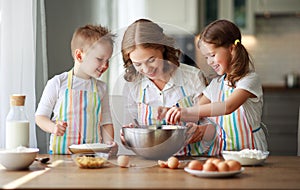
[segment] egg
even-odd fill
[[[168,163],[168,167],[172,169],[178,168],[179,162],[179,160],[175,157],[170,157],[167,162]]]
[[[117,162],[119,166],[125,168],[123,167],[128,167],[129,163],[129,156],[125,155],[122,155],[118,156]]]
[[[233,160],[226,160],[225,162],[228,164],[230,172],[231,171],[239,171],[241,169],[241,165],[240,162]]]
[[[224,161],[220,161],[220,163],[219,161],[217,165],[216,165],[219,172],[228,172],[229,170],[229,165]]]
[[[207,162],[209,163],[205,163],[203,166],[203,171],[208,171],[212,172],[213,171],[217,171],[217,169],[216,165],[211,162]]]
[[[167,162],[162,160],[158,160],[158,165],[162,168],[167,168],[168,167],[168,163]]]
[[[202,162],[201,162],[198,160],[193,160],[189,162],[188,167],[189,169],[196,170],[202,170],[203,169],[203,165]]]

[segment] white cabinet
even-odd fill
[[[145,0],[145,13],[146,17],[152,20],[167,29],[169,33],[173,34],[192,33],[194,34],[199,32],[198,25],[198,0],[166,0],[160,1],[162,0]]]

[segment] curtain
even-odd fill
[[[28,119],[30,123],[30,147],[37,147],[34,115],[36,106],[35,83],[36,51],[36,36],[37,6],[37,0],[0,0],[0,87],[1,85],[0,95],[0,147],[5,147],[5,121],[10,107],[9,98],[11,94],[25,94],[26,96],[25,107]]]

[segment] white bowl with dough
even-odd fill
[[[268,151],[264,151],[253,149],[244,149],[240,151],[222,151],[222,155],[225,160],[235,160],[241,163],[241,165],[247,166],[248,165],[262,165],[268,157],[269,153]]]
[[[17,147],[19,148],[9,150],[5,150],[5,149],[0,150],[0,164],[8,170],[24,170],[28,168],[34,161],[36,157],[39,150],[38,148],[33,148]]]

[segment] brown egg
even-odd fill
[[[175,157],[170,157],[167,162],[168,163],[168,167],[172,169],[178,168],[179,162],[179,160]]]
[[[221,172],[225,172],[229,171],[229,165],[224,161],[220,161],[217,165],[218,171]]]
[[[229,168],[229,170],[232,171],[238,171],[241,169],[241,165],[240,162],[233,160],[226,160],[228,161],[224,161],[228,164]]]
[[[209,163],[205,163],[203,166],[203,171],[217,171],[217,169],[216,165],[211,162],[207,162]]]
[[[129,163],[129,156],[125,155],[122,155],[118,156],[117,162],[120,167],[128,167]]]
[[[207,163],[211,163],[216,159],[218,158],[209,158],[204,162]]]
[[[168,163],[167,162],[162,160],[158,160],[158,165],[162,168],[167,168],[168,167]]]
[[[218,163],[219,163],[223,160],[216,158],[213,160],[212,159],[212,163],[216,165],[217,167]]]
[[[193,160],[189,162],[188,167],[189,169],[196,170],[202,170],[203,169],[203,165],[202,162],[201,162],[198,160]]]

